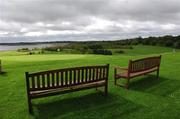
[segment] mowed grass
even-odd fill
[[[146,54],[141,54],[146,51],[133,51],[137,53],[130,55],[115,55],[111,56],[95,55],[68,55],[62,54],[24,55],[10,56],[6,53],[5,55],[1,55],[0,51],[0,58],[3,62],[3,69],[8,73],[4,75],[0,75],[0,119],[31,119],[35,118],[40,119],[133,119],[131,118],[140,119],[179,119],[180,113],[180,66],[180,53],[176,51],[176,53],[161,49],[161,52],[157,51],[158,53],[155,54],[153,47],[150,47],[154,53],[150,52]],[[27,100],[24,71],[34,72],[42,70],[46,70],[78,66],[107,64],[108,63],[110,64],[109,85],[109,93],[107,97],[103,96],[103,93],[94,89],[86,90],[72,93],[33,100],[34,115],[29,115],[27,105]],[[158,55],[162,53],[162,59],[160,73],[160,80],[156,80],[155,73],[152,73],[152,75],[148,75],[136,78],[131,80],[130,90],[119,87],[113,85],[114,81],[113,76],[113,66],[127,66],[129,59],[133,59],[155,55]]]
[[[180,50],[176,49],[176,50],[171,48],[165,47],[155,46],[141,45],[140,45],[133,46],[133,49],[120,49],[123,50],[125,55],[134,55],[132,56],[142,55],[155,54],[162,53],[166,53],[179,52]],[[120,50],[118,49],[114,49],[113,51],[116,55],[117,53],[114,52]]]

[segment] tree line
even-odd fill
[[[152,37],[144,38],[140,37],[132,39],[130,39],[131,44],[134,45],[142,44],[145,45],[151,45],[156,46],[154,45],[159,46],[171,47],[173,48],[180,49],[180,34],[179,36],[175,36],[167,35],[166,36],[158,37]]]

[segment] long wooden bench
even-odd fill
[[[124,78],[127,80],[126,84],[124,85],[118,84],[121,86],[123,86],[127,88],[128,90],[129,86],[130,79],[135,77],[143,75],[154,72],[157,72],[157,78],[159,78],[159,70],[160,66],[161,56],[156,56],[154,57],[149,57],[141,59],[135,60],[129,60],[129,63],[128,68],[119,67],[115,67],[114,75],[115,81],[115,85],[117,85],[117,79]]]
[[[78,91],[86,89],[101,87],[104,87],[105,95],[107,95],[108,91],[108,80],[109,68],[109,64],[101,66],[87,66],[83,67],[67,68],[55,70],[32,73],[25,72],[26,78],[26,84],[27,90],[28,102],[29,112],[32,113],[32,104],[31,100],[37,98],[45,97],[47,96],[51,96],[59,94],[63,94],[75,91]]]

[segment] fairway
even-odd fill
[[[33,118],[42,119],[133,119],[131,118],[140,119],[178,119],[180,115],[180,67],[180,52],[173,53],[171,48],[165,49],[155,48],[156,52],[149,50],[153,47],[147,49],[148,52],[138,50],[136,51],[128,51],[130,55],[114,55],[110,56],[96,55],[65,54],[51,54],[33,55],[19,54],[0,52],[0,58],[3,62],[3,68],[7,73],[3,75],[0,75],[0,119],[35,119]],[[33,100],[33,105],[34,115],[29,115],[28,111],[26,90],[24,73],[27,71],[32,72],[78,66],[95,65],[107,64],[108,63],[110,64],[109,85],[109,93],[107,97],[104,97],[102,92],[93,89],[61,95],[39,99]],[[113,66],[128,66],[128,59],[133,59],[155,55],[159,55],[162,54],[162,60],[160,70],[160,79],[156,80],[155,72],[150,75],[142,76],[131,80],[129,90],[120,87],[114,86],[113,74],[114,74]]]

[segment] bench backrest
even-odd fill
[[[101,80],[108,80],[109,64],[101,66],[87,66],[83,67],[67,68],[55,70],[32,73],[25,72],[26,77],[27,89],[31,91],[46,90],[72,86],[83,84],[100,81]]]
[[[157,67],[158,68],[159,68],[161,59],[161,56],[157,56],[155,57],[149,57],[141,59],[131,61],[133,60],[130,60],[129,63],[129,73],[133,73],[143,71]]]

